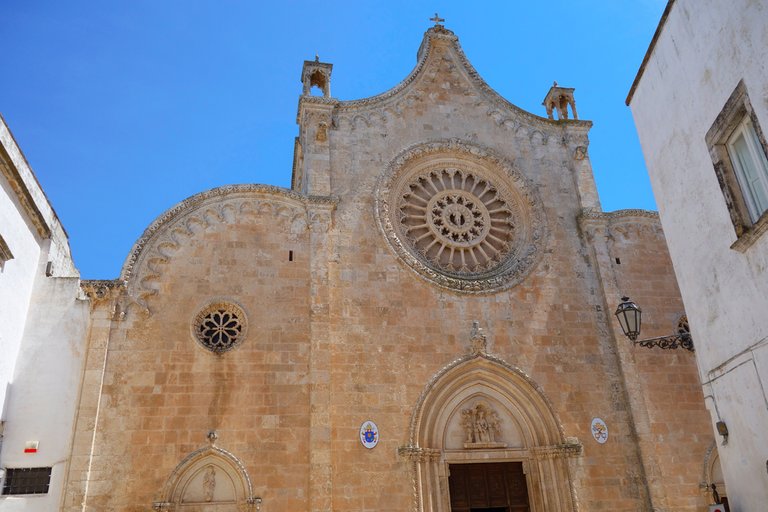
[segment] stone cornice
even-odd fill
[[[628,209],[609,212],[603,212],[596,209],[584,208],[578,218],[579,227],[585,235],[589,237],[596,236],[598,232],[603,236],[614,236],[621,233],[626,237],[630,231],[636,234],[642,232],[653,233],[657,236],[664,237],[662,228],[658,213],[654,211],[635,209]]]
[[[318,107],[331,110],[339,104],[339,100],[332,98],[327,98],[319,96],[315,96],[301,95],[299,101],[297,111],[296,120],[297,124],[301,122],[301,112],[307,109],[313,108],[317,109]]]
[[[32,223],[37,233],[41,238],[46,239],[51,236],[51,231],[42,213],[35,203],[34,199],[30,193],[21,175],[13,164],[10,156],[3,145],[0,144],[0,171],[9,184],[22,208]]]
[[[579,223],[584,227],[588,225],[616,225],[630,223],[650,223],[660,225],[659,216],[658,212],[649,210],[637,209],[626,209],[607,212],[592,208],[583,208],[579,216]]]

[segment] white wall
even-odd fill
[[[20,347],[30,301],[36,277],[44,241],[39,239],[33,227],[25,217],[18,201],[7,179],[0,174],[0,233],[13,255],[13,259],[6,261],[0,272],[0,420],[4,420],[7,414],[5,405],[7,389],[11,382]]]
[[[33,496],[0,496],[0,510],[51,511],[59,509],[68,460],[71,452],[72,435],[83,370],[85,333],[88,323],[88,302],[77,299],[81,294],[78,273],[72,261],[66,233],[7,127],[0,117],[0,233],[14,256],[0,269],[0,410],[4,428],[0,454],[0,467],[53,467],[49,494]],[[39,441],[38,453],[24,454],[26,441]],[[48,262],[53,264],[53,276],[45,276]]]
[[[768,131],[768,3],[745,0],[679,0],[675,1],[630,104],[634,116],[675,269],[691,325],[705,396],[714,421],[725,420],[730,432],[728,444],[719,448],[732,511],[765,511],[768,501],[768,398],[768,232],[743,253],[730,248],[736,237],[704,137],[742,78],[763,132]]]
[[[88,301],[76,300],[80,281],[76,278],[48,278],[35,289],[24,335],[24,345],[17,362],[15,374],[11,385],[2,454],[2,465],[6,467],[53,467],[49,494],[29,497],[0,497],[0,510],[4,512],[18,507],[29,512],[45,512],[59,509],[70,451],[84,361],[86,333],[89,311]],[[24,448],[26,441],[39,441],[38,453],[24,454]]]

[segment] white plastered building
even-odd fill
[[[719,439],[718,446],[731,511],[765,511],[768,504],[768,243],[768,148],[765,135],[768,131],[768,1],[671,0],[667,6],[627,99],[635,120],[675,270],[689,318],[708,409]]]
[[[81,293],[79,274],[72,261],[67,235],[6,124],[0,117],[0,484],[6,482],[13,471],[17,478],[31,476],[41,470],[50,471],[49,492],[5,497],[0,504],[2,511],[49,511],[59,509],[71,448],[73,426],[83,370],[85,330],[88,324],[88,302],[77,299]]]

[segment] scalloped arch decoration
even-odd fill
[[[291,234],[300,234],[308,229],[308,207],[313,204],[335,204],[332,198],[305,196],[283,188],[263,185],[234,185],[213,189],[193,196],[179,203],[157,218],[144,232],[134,245],[122,268],[120,280],[126,282],[128,296],[146,309],[146,299],[157,293],[157,284],[162,274],[176,253],[185,242],[212,225],[233,223],[265,217],[281,220],[288,225]]]

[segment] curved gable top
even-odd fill
[[[461,48],[458,38],[453,32],[440,25],[436,25],[426,31],[417,54],[417,64],[410,74],[397,85],[390,90],[374,96],[357,100],[339,101],[336,107],[341,111],[349,112],[371,108],[381,107],[406,95],[411,88],[430,67],[431,62],[435,57],[435,49],[441,46],[445,47],[452,56],[454,62],[458,64],[455,68],[456,72],[462,75],[467,83],[483,97],[487,100],[490,106],[505,110],[532,123],[548,126],[557,125],[559,122],[529,112],[511,103],[499,94],[485,82],[469,61]],[[569,124],[590,127],[591,121],[567,120]],[[311,98],[310,102],[321,100],[320,98]]]
[[[282,204],[300,215],[305,216],[308,204],[324,203],[334,205],[336,201],[332,198],[301,195],[294,191],[275,186],[256,184],[243,184],[218,187],[192,196],[178,203],[155,219],[146,229],[135,243],[124,263],[121,271],[120,280],[128,283],[129,292],[134,287],[137,270],[162,240],[163,236],[173,229],[176,224],[192,213],[202,211],[209,207],[216,209],[229,199],[234,199],[274,201]]]

